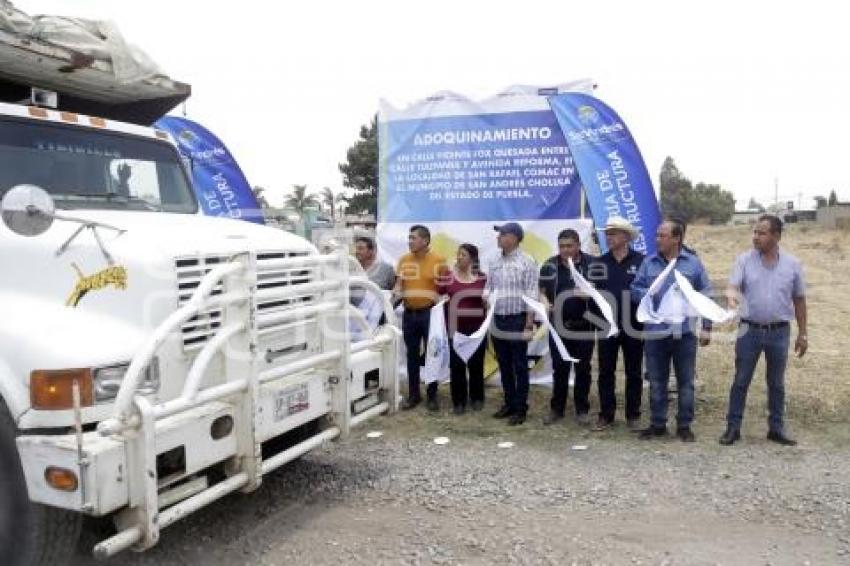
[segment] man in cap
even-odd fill
[[[509,425],[519,425],[525,421],[528,409],[529,373],[527,357],[527,347],[532,335],[534,316],[521,297],[537,298],[537,268],[533,259],[518,247],[524,236],[523,228],[517,223],[511,222],[493,228],[498,232],[497,244],[501,252],[489,265],[487,271],[488,277],[485,289],[486,296],[491,296],[494,292],[499,295],[495,300],[493,329],[491,333],[500,371],[505,403],[493,417],[499,418],[509,418]]]
[[[600,412],[593,430],[600,431],[610,427],[614,421],[616,409],[615,374],[619,352],[623,352],[625,371],[625,415],[628,428],[635,430],[639,429],[642,387],[642,360],[643,356],[642,325],[636,321],[637,305],[631,301],[630,287],[644,259],[644,254],[633,249],[630,244],[638,235],[637,229],[627,220],[618,216],[611,216],[604,227],[605,237],[608,249],[591,267],[589,277],[611,306],[620,332],[616,335],[606,339],[607,327],[600,334],[598,349],[598,387],[600,402]]]

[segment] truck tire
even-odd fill
[[[16,426],[4,403],[0,399],[0,564],[11,566],[51,566],[65,564],[71,557],[79,537],[82,515],[78,513],[30,502],[24,474],[15,444]]]

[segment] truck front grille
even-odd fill
[[[264,251],[257,253],[256,257],[258,290],[305,284],[315,280],[315,268],[275,269],[268,265],[271,260],[307,255],[307,252]],[[204,276],[215,267],[228,260],[226,256],[208,255],[175,258],[179,302],[180,306],[184,305],[190,298]],[[222,323],[222,310],[218,308],[204,310],[186,322],[181,329],[185,351],[200,349],[217,331]],[[265,322],[268,315],[299,306],[305,306],[316,301],[316,294],[304,292],[285,299],[261,302],[255,302],[257,327],[261,336],[285,330],[289,325]],[[221,283],[213,289],[212,295],[222,294],[223,289]]]

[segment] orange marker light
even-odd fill
[[[73,471],[61,467],[50,466],[45,471],[45,479],[48,484],[57,490],[71,492],[76,491],[79,483],[77,476]]]
[[[49,116],[48,111],[42,108],[36,107],[28,107],[28,112],[32,117],[43,118],[48,118]]]
[[[69,409],[73,408],[73,384],[75,380],[79,383],[80,393],[80,403],[83,407],[93,405],[93,385],[91,371],[87,368],[80,369],[46,370],[36,370],[31,373],[30,380],[30,390],[31,404],[34,409],[53,410]]]

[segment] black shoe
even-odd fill
[[[767,439],[782,445],[787,446],[795,446],[797,443],[797,441],[792,439],[782,432],[774,431],[769,431],[767,435]]]
[[[428,411],[433,412],[438,412],[439,410],[439,403],[437,399],[435,398],[429,398],[426,403],[426,404]]]
[[[659,437],[665,437],[668,433],[666,426],[650,426],[639,432],[639,438],[646,440]]]
[[[554,411],[550,411],[547,415],[544,416],[542,420],[542,424],[546,426],[553,424],[564,419],[564,415],[560,413]]]
[[[508,421],[508,425],[513,426],[520,425],[524,423],[526,419],[526,413],[516,413],[511,415]]]
[[[457,404],[459,405],[454,405],[453,412],[454,415],[459,416],[464,414],[466,410],[466,409],[465,405],[463,405]]]
[[[733,444],[738,440],[740,440],[740,431],[731,427],[728,427],[723,435],[720,437],[719,442],[721,445],[728,446]]]
[[[608,419],[600,415],[591,430],[595,432],[600,432],[608,429],[612,427],[614,423],[613,419]]]
[[[480,411],[484,408],[484,403],[485,402],[476,400],[471,402],[471,410],[474,411]]]
[[[513,412],[509,406],[503,405],[493,416],[494,418],[499,419],[507,418],[513,414]]]
[[[681,441],[686,442],[695,442],[695,436],[690,427],[678,427],[677,430],[676,435]]]
[[[405,411],[413,409],[418,406],[421,402],[421,398],[408,398],[403,402],[401,406],[401,410]]]

